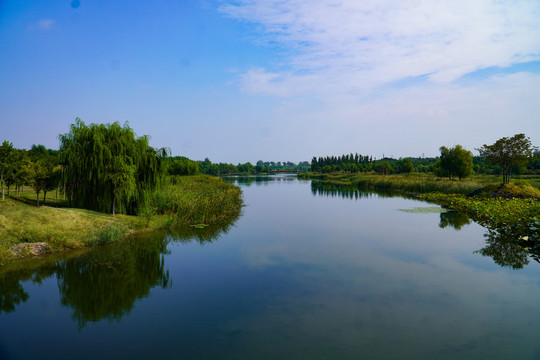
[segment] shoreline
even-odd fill
[[[0,268],[19,259],[41,257],[69,251],[114,243],[133,235],[148,232],[171,229],[178,227],[191,227],[203,224],[212,226],[237,219],[244,205],[240,188],[226,183],[221,179],[204,176],[187,176],[174,184],[165,184],[155,195],[149,210],[140,215],[107,214],[84,209],[46,206],[37,207],[26,198],[8,197],[4,201],[0,201]]]
[[[309,179],[326,184],[332,184],[338,186],[352,186],[359,190],[370,190],[391,192],[397,195],[407,196],[437,204],[446,208],[462,212],[468,215],[474,221],[491,230],[508,234],[517,240],[540,241],[540,191],[518,179],[518,184],[501,185],[496,178],[481,177],[460,181],[441,179],[429,176],[352,174],[312,174],[298,175],[298,179]]]

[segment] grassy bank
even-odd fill
[[[151,207],[141,216],[111,215],[85,210],[60,207],[67,205],[62,201],[47,201],[48,206],[35,207],[35,192],[26,192],[20,196],[12,194],[4,201],[0,201],[0,266],[17,258],[109,243],[119,240],[129,234],[144,231],[151,231],[178,225],[211,224],[238,216],[242,205],[241,190],[237,187],[225,183],[220,179],[204,176],[183,177],[175,183],[168,184],[155,194]]]
[[[360,189],[395,192],[437,203],[451,209],[458,210],[467,214],[473,219],[486,227],[507,233],[519,238],[534,240],[540,240],[540,192],[537,188],[539,177],[533,177],[518,179],[513,183],[502,186],[500,178],[492,176],[474,176],[461,180],[451,180],[444,178],[439,178],[429,174],[391,175],[359,174],[298,174],[298,178],[309,179],[315,179],[327,184],[340,184],[344,186],[353,186]]]
[[[382,191],[396,191],[410,193],[427,193],[436,192],[452,194],[467,194],[481,187],[489,185],[497,184],[501,182],[498,178],[491,176],[475,176],[459,180],[452,180],[437,177],[432,174],[420,173],[392,175],[383,175],[359,173],[349,174],[345,173],[323,174],[306,173],[297,175],[301,179],[316,179],[336,184],[353,185],[361,189],[370,189]]]
[[[490,197],[469,197],[459,194],[428,193],[430,194],[422,194],[419,198],[429,201],[431,201],[449,208],[460,211],[467,214],[474,220],[480,224],[489,228],[503,233],[510,234],[517,239],[540,241],[540,203],[539,199],[534,197],[528,198],[513,197],[513,198],[498,197],[494,198]]]
[[[238,215],[242,206],[242,194],[240,189],[233,185],[226,183],[220,178],[212,177],[205,175],[182,177],[176,178],[156,192],[152,201],[152,207],[157,214],[168,215],[173,216],[176,223],[194,225],[216,223]]]

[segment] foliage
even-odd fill
[[[532,146],[530,139],[523,134],[517,134],[510,138],[504,137],[498,140],[493,145],[487,145],[485,144],[477,150],[480,152],[481,156],[486,157],[490,163],[501,166],[503,178],[503,184],[508,184],[510,180],[512,167],[522,167],[533,157],[533,153],[537,148]]]
[[[164,173],[163,159],[166,155],[166,149],[156,150],[148,145],[148,136],[137,137],[127,123],[122,127],[118,123],[108,124],[91,124],[87,126],[84,122],[77,118],[75,124],[71,125],[70,132],[60,136],[60,158],[63,168],[63,180],[67,197],[72,206],[104,212],[111,212],[114,204],[119,213],[134,214],[149,201],[150,195],[160,182]],[[121,164],[121,169],[115,169],[115,164]]]
[[[167,171],[169,175],[178,176],[182,176],[197,175],[199,172],[199,167],[198,163],[186,157],[181,156],[177,157],[167,158]]]
[[[339,156],[318,157],[313,157],[311,164],[311,171],[326,173],[338,171],[352,172],[371,170],[371,167],[367,170],[369,164],[373,161],[373,157],[371,156],[357,154],[346,154]]]
[[[307,179],[311,178],[323,180],[327,182],[346,184],[353,185],[362,190],[393,191],[404,193],[423,193],[432,192],[453,193],[466,194],[471,192],[480,187],[490,184],[495,184],[497,180],[495,178],[486,176],[476,176],[465,179],[459,182],[443,178],[438,178],[431,174],[419,173],[415,173],[408,175],[383,175],[359,173],[355,174],[298,174],[299,178]]]
[[[242,164],[240,163],[237,165],[225,163],[212,163],[207,157],[205,160],[198,163],[200,172],[204,174],[216,176],[229,175],[237,175],[262,174],[266,174],[272,171],[280,170],[301,171],[305,171],[309,170],[309,164],[306,160],[297,164],[289,161],[285,162],[265,162],[261,160],[257,161],[255,166],[249,162]]]
[[[15,150],[12,144],[6,140],[5,140],[0,147],[0,181],[2,188],[2,200],[5,200],[4,188],[4,184],[5,178],[9,176],[12,171],[13,159],[15,155]]]
[[[393,171],[390,170],[392,169],[390,163],[387,161],[379,161],[374,167],[374,169],[378,174],[383,175],[389,174]]]
[[[472,154],[470,151],[463,149],[461,145],[457,145],[453,148],[447,148],[443,145],[440,149],[441,155],[439,160],[434,165],[434,171],[437,176],[444,177],[448,177],[451,179],[456,176],[461,180],[462,178],[470,176],[473,170],[473,163]]]
[[[115,242],[121,239],[127,231],[125,227],[117,224],[109,223],[101,228],[95,232],[93,237],[88,244],[95,245],[103,245]]]
[[[203,223],[207,224],[221,221],[233,217],[237,217],[242,206],[242,195],[240,189],[233,185],[225,183],[222,179],[205,176],[196,176],[194,177],[181,177],[176,184],[166,184],[155,193],[152,200],[152,206],[155,210],[157,214],[167,214],[175,217],[178,223],[197,224]]]
[[[540,202],[536,199],[508,198],[495,198],[467,197],[463,195],[453,194],[430,193],[421,195],[423,199],[436,202],[453,209],[464,212],[471,216],[474,220],[487,227],[499,231],[511,233],[519,237],[525,237],[538,238],[539,231],[535,225],[540,219]]]
[[[410,173],[416,170],[410,158],[406,158],[399,161],[399,172],[402,173]]]

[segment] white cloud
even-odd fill
[[[258,93],[286,96],[312,93],[320,95],[353,93],[371,90],[382,85],[410,77],[425,76],[433,82],[447,84],[468,73],[488,67],[505,67],[513,64],[540,59],[540,2],[525,0],[518,1],[502,0],[430,0],[368,1],[346,0],[241,0],[221,6],[221,10],[233,18],[261,24],[268,41],[276,41],[289,51],[287,66],[274,69],[252,69],[242,75],[244,89]]]
[[[52,27],[55,22],[55,20],[49,19],[42,19],[37,22],[37,28],[38,28],[42,30],[48,30]]]

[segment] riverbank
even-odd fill
[[[115,242],[131,234],[179,226],[196,226],[202,224],[209,225],[239,216],[243,204],[241,191],[238,187],[226,183],[221,179],[205,176],[190,176],[181,178],[164,185],[156,192],[148,209],[139,216],[113,215],[80,209],[66,208],[64,201],[55,203],[47,201],[47,206],[35,207],[35,193],[18,196],[13,194],[0,203],[0,266],[19,258],[46,254]]]
[[[299,179],[311,179],[325,183],[347,186],[352,186],[364,190],[390,191],[436,203],[447,208],[463,212],[482,225],[495,230],[510,233],[517,238],[540,241],[540,191],[531,185],[537,185],[539,178],[529,179],[520,179],[508,185],[502,186],[499,178],[491,176],[475,176],[461,180],[451,180],[427,174],[392,175],[358,174],[311,174],[298,174]]]
[[[427,193],[436,192],[454,194],[467,194],[479,188],[500,183],[500,182],[495,176],[475,176],[459,180],[450,180],[446,178],[440,178],[430,174],[420,173],[389,175],[380,175],[367,173],[332,173],[328,174],[308,173],[303,174],[298,174],[298,179],[314,179],[336,184],[353,185],[360,189],[384,191],[398,191],[404,193]]]

